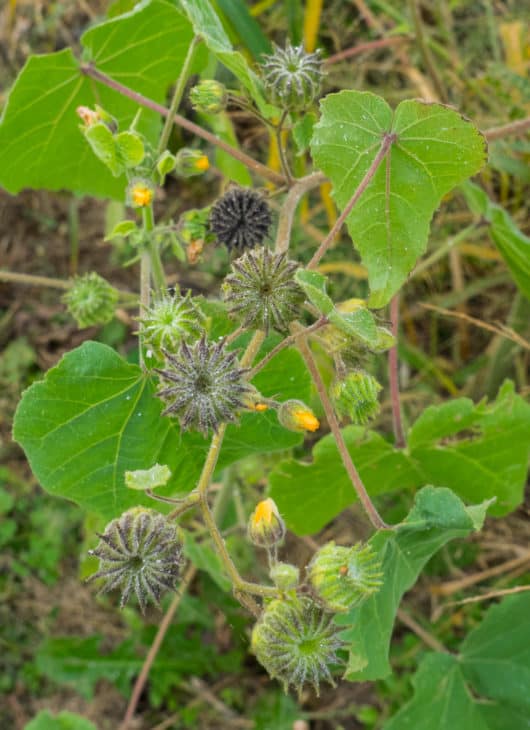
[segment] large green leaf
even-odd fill
[[[34,718],[30,722],[26,724],[24,730],[97,730],[96,726],[85,718],[75,713],[64,711],[55,716],[47,710],[43,710]]]
[[[344,429],[343,433],[349,451],[371,496],[400,489],[416,489],[427,483],[436,483],[450,488],[466,501],[475,502],[496,497],[491,513],[498,516],[508,513],[521,503],[527,473],[530,448],[530,405],[514,392],[513,384],[506,382],[500,390],[497,399],[489,405],[483,402],[476,405],[464,398],[427,408],[410,429],[407,450],[397,450],[373,431],[351,426]],[[270,475],[271,493],[290,528],[298,534],[309,534],[319,530],[357,498],[340,459],[332,436],[328,435],[315,445],[311,464],[291,459],[280,462]]]
[[[373,680],[387,676],[391,671],[388,656],[391,637],[396,614],[403,594],[414,585],[422,569],[431,556],[450,540],[481,528],[489,502],[467,509],[457,496],[448,489],[429,486],[417,492],[414,505],[406,519],[392,531],[378,531],[369,541],[382,560],[383,582],[380,590],[346,615],[336,618],[339,624],[348,627],[343,636],[350,646],[350,654],[345,677],[353,681]]]
[[[34,384],[24,393],[17,410],[14,426],[14,437],[23,446],[35,474],[45,489],[53,494],[73,500],[85,508],[112,518],[135,504],[153,504],[143,493],[125,488],[124,472],[150,468],[156,463],[169,465],[173,475],[167,486],[160,488],[160,493],[168,495],[188,491],[194,487],[202,466],[209,442],[198,434],[189,432],[182,434],[175,419],[161,417],[162,403],[154,396],[155,384],[138,366],[129,364],[112,349],[100,343],[88,342],[63,357],[59,364],[48,372],[44,380]],[[230,426],[219,461],[220,468],[250,454],[284,449],[301,442],[301,436],[287,431],[278,424],[275,413],[248,414],[242,417],[240,426]],[[281,398],[308,398],[309,377],[299,354],[291,349],[279,354],[253,381],[268,396],[275,395]]]
[[[347,219],[349,231],[368,271],[371,290],[370,306],[383,307],[401,286],[426,247],[431,219],[443,196],[459,183],[480,170],[486,159],[485,140],[477,129],[454,110],[438,104],[428,104],[418,101],[403,101],[394,112],[383,99],[369,92],[344,91],[326,96],[321,103],[322,116],[315,129],[311,147],[316,165],[327,174],[333,184],[333,193],[339,207],[343,209],[352,197],[376,156],[385,134],[395,134],[396,138],[388,154]]]
[[[530,300],[530,238],[519,229],[509,214],[505,211],[503,207],[495,204],[491,201],[485,191],[473,183],[467,182],[461,188],[469,206],[474,213],[478,214],[489,223],[489,232],[493,241],[503,257],[513,276],[516,283],[523,294]]]
[[[530,728],[530,696],[528,692],[530,677],[530,594],[508,597],[500,604],[491,608],[480,625],[463,641],[460,656],[432,653],[424,658],[413,680],[414,697],[384,726],[384,730],[408,730],[412,728],[435,730],[522,730]]]
[[[81,74],[78,62],[69,48],[57,53],[30,57],[11,90],[0,123],[0,184],[12,193],[28,188],[59,190],[63,189],[100,196],[108,196],[123,200],[125,192],[125,178],[113,178],[105,165],[96,158],[80,131],[76,109],[79,105],[92,106],[97,102],[118,119],[121,129],[126,129],[138,110],[136,103]],[[138,4],[136,10],[91,28],[82,37],[86,59],[112,78],[159,102],[164,102],[167,88],[177,77],[193,34],[191,24],[179,10],[165,0],[152,0]],[[158,115],[143,109],[139,127],[153,142],[160,127]]]

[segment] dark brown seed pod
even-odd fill
[[[209,220],[210,231],[215,235],[219,243],[226,245],[229,250],[242,251],[262,243],[268,233],[272,220],[271,213],[267,202],[260,194],[253,190],[244,188],[232,188],[225,193],[211,208]]]

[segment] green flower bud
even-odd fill
[[[175,173],[183,177],[190,177],[204,174],[209,168],[209,161],[207,156],[199,150],[188,148],[181,148],[175,158]]]
[[[297,400],[289,400],[282,403],[279,407],[277,413],[279,422],[283,427],[295,432],[302,432],[307,431],[314,432],[319,428],[320,424],[318,420],[310,408],[301,401]]]
[[[104,279],[95,272],[75,278],[72,286],[63,297],[69,313],[73,316],[80,328],[101,324],[105,324],[113,318],[116,305],[119,296],[117,291]]]
[[[314,556],[307,569],[308,577],[317,598],[326,610],[337,612],[346,612],[363,602],[367,597],[378,590],[382,582],[381,562],[370,546],[359,544],[349,547],[339,547],[332,541],[322,547]]]
[[[320,92],[323,73],[320,52],[307,53],[301,45],[293,48],[289,43],[284,50],[275,45],[273,55],[265,55],[261,68],[264,85],[269,101],[276,106],[289,111],[302,111],[308,108],[315,100]]]
[[[251,645],[253,652],[272,678],[278,679],[286,692],[291,684],[300,693],[305,683],[311,683],[318,696],[321,681],[326,681],[335,687],[329,666],[341,663],[337,656],[337,651],[343,644],[338,635],[339,627],[334,624],[332,615],[324,613],[309,596],[284,600],[274,600],[265,608],[252,633]]]
[[[186,295],[164,296],[159,299],[155,299],[151,306],[145,308],[143,314],[139,319],[140,325],[139,333],[142,337],[145,346],[152,349],[160,359],[163,350],[175,352],[183,339],[196,339],[201,333],[205,321],[205,317],[201,310],[193,303],[190,290]]]
[[[270,578],[279,590],[284,591],[294,590],[297,586],[299,582],[299,569],[294,565],[282,562],[275,562],[270,570]]]
[[[285,525],[278,511],[276,504],[272,499],[268,498],[259,502],[249,519],[247,532],[249,540],[255,545],[266,548],[271,548],[280,543],[283,539],[285,535]]]
[[[189,95],[191,102],[193,108],[197,111],[209,114],[217,114],[225,110],[227,103],[227,94],[224,85],[215,80],[203,80],[191,89]]]
[[[349,417],[354,424],[365,425],[378,414],[380,407],[378,400],[378,394],[381,389],[380,385],[374,377],[363,371],[355,371],[350,373],[344,378],[336,380],[331,386],[330,395],[338,415],[342,417]]]
[[[132,594],[136,594],[142,613],[149,600],[159,606],[159,601],[164,592],[174,590],[178,576],[181,559],[181,546],[178,538],[175,524],[167,520],[162,514],[150,509],[132,508],[108,524],[103,534],[98,535],[101,540],[97,547],[88,553],[100,559],[99,571],[88,580],[102,579],[103,583],[100,592],[104,593],[119,587],[121,591],[121,608],[125,605]]]

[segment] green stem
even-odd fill
[[[200,36],[195,36],[192,40],[176,83],[168,115],[166,118],[160,138],[157,151],[158,155],[162,154],[167,147],[169,139],[174,122],[174,118],[180,104],[189,73],[196,49],[201,40]]]
[[[151,268],[151,274],[153,281],[153,287],[157,292],[164,291],[166,286],[165,275],[160,257],[159,249],[153,240],[152,232],[154,228],[154,218],[152,205],[142,208],[143,225],[146,236],[146,247],[150,262]]]

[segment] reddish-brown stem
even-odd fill
[[[394,37],[386,38],[359,44],[355,46],[337,53],[324,60],[324,65],[330,65],[364,53],[369,52],[396,45],[400,45],[406,42],[410,42],[412,39],[408,36],[396,36]]]
[[[390,314],[392,334],[396,340],[396,345],[390,349],[388,355],[389,377],[391,402],[395,442],[396,448],[404,448],[406,445],[406,441],[402,423],[400,399],[399,386],[398,357],[397,343],[399,323],[399,296],[397,293],[392,299],[390,303]]]
[[[483,132],[488,142],[503,138],[507,136],[522,134],[529,130],[530,130],[530,117],[529,117],[515,121],[505,125],[488,129]]]
[[[286,181],[285,177],[245,154],[206,130],[178,114],[173,114],[174,123],[221,149],[234,158],[240,161],[251,171],[277,185],[284,185]],[[83,74],[105,85],[139,104],[160,114],[165,117],[169,116],[170,112],[167,108],[123,85],[100,71],[90,64],[81,64],[80,69]]]
[[[379,150],[377,154],[362,180],[359,184],[352,197],[335,223],[332,228],[322,242],[307,266],[308,269],[315,268],[334,240],[348,216],[368,186],[396,139],[397,135],[393,133],[385,133]]]
[[[191,583],[196,573],[196,567],[191,565],[188,569],[183,578],[181,584],[159,626],[157,633],[145,659],[140,672],[136,680],[131,697],[128,704],[124,718],[120,726],[119,730],[127,730],[133,717],[141,695],[148,677],[149,672],[180,603],[184,594]]]
[[[370,498],[348,450],[342,435],[339,424],[325,386],[315,361],[304,336],[300,336],[297,342],[298,346],[314,382],[331,431],[334,437],[344,466],[357,495],[373,526],[377,529],[389,529],[388,525],[384,522]]]

